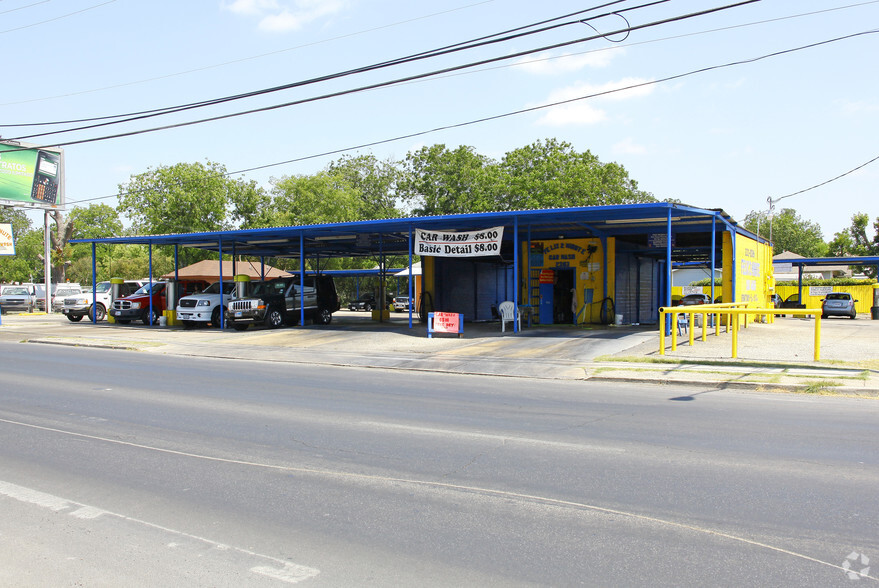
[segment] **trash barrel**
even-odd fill
[[[874,306],[870,308],[871,312],[871,319],[874,320],[879,320],[879,306]]]

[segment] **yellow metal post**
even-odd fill
[[[692,312],[688,312],[688,343],[691,348],[694,344],[694,322],[695,314]]]
[[[706,313],[702,313],[702,338],[701,336],[702,342],[706,342],[707,340],[707,317],[710,316]]]
[[[819,362],[820,358],[820,351],[821,329],[821,314],[816,312],[815,317],[815,322],[814,345],[814,360]]]
[[[665,355],[665,332],[667,327],[666,320],[666,314],[663,310],[660,313],[660,323],[659,344],[659,355]]]
[[[676,312],[672,311],[672,320],[671,337],[672,339],[671,348],[674,352],[677,348],[677,324],[678,316]]]
[[[737,338],[738,330],[738,317],[732,324],[732,358],[737,358],[737,344],[738,336]],[[734,316],[730,312],[730,319]],[[729,332],[729,325],[728,330]]]

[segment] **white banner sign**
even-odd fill
[[[15,255],[14,242],[13,238],[12,225],[11,223],[0,223],[0,255]]]
[[[415,229],[415,254],[425,256],[448,257],[466,257],[499,255],[503,233],[503,226],[469,232],[456,232],[432,231],[419,229]]]

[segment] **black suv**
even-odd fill
[[[298,324],[301,309],[304,308],[306,318],[318,324],[329,324],[332,319],[332,313],[340,309],[340,305],[333,278],[329,276],[306,276],[304,288],[300,285],[299,276],[255,283],[249,297],[233,299],[228,302],[225,313],[227,324],[237,330],[244,330],[251,324],[263,324],[271,328],[277,328],[284,324]]]

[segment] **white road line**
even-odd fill
[[[358,424],[373,428],[405,431],[410,433],[433,436],[441,436],[445,438],[462,438],[514,443],[580,450],[581,451],[601,451],[615,453],[626,453],[625,449],[614,447],[554,441],[524,437],[490,434],[486,433],[466,432],[450,429],[445,429],[406,425],[369,421],[362,421]]]
[[[67,515],[82,519],[95,519],[104,515],[114,517],[124,521],[144,526],[191,540],[206,544],[219,551],[232,550],[238,553],[268,561],[280,567],[264,566],[253,566],[250,571],[287,583],[294,584],[316,576],[321,572],[317,569],[287,562],[281,559],[240,548],[232,547],[209,539],[91,506],[0,480],[0,495],[57,512],[72,509]],[[171,549],[180,545],[170,541],[166,546]]]

